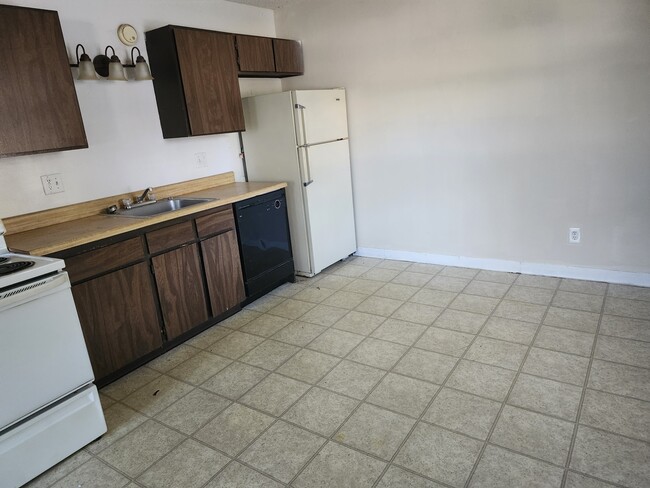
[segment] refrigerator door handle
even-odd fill
[[[295,103],[294,108],[298,111],[300,120],[297,129],[297,135],[299,140],[298,143],[299,146],[307,146],[305,120],[304,111],[306,107],[302,105]]]
[[[307,148],[303,146],[299,148],[302,153],[300,159],[301,165],[302,163],[305,171],[301,171],[304,180],[302,183],[304,187],[306,187],[313,183],[314,180],[311,177],[311,171],[309,161],[309,157]]]

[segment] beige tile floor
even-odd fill
[[[314,278],[283,286],[225,321],[102,390],[101,395],[110,432],[31,483],[29,487],[281,487],[553,487],[590,488],[650,486],[650,288],[645,288],[353,257]]]

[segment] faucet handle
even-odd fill
[[[148,201],[156,201],[156,198],[154,192],[153,194],[153,189],[149,189],[151,190],[147,193],[147,197],[146,197]]]
[[[133,201],[129,198],[124,198],[126,199],[121,199],[120,201],[124,209],[130,209],[132,205]]]

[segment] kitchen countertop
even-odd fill
[[[218,200],[197,204],[183,209],[145,218],[134,218],[115,215],[99,214],[11,234],[6,236],[7,244],[12,251],[41,256],[47,255],[156,224],[236,202],[287,187],[287,183],[251,182],[235,182],[174,196],[181,197],[214,198]]]

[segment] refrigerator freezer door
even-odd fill
[[[344,140],[309,147],[306,151],[309,175],[312,183],[304,187],[309,236],[311,245],[312,273],[318,273],[328,266],[348,256],[356,251],[356,242],[348,141]]]
[[[293,92],[294,107],[298,105],[296,109],[296,130],[298,145],[308,145],[348,138],[345,89],[328,89],[326,90],[299,90]]]

